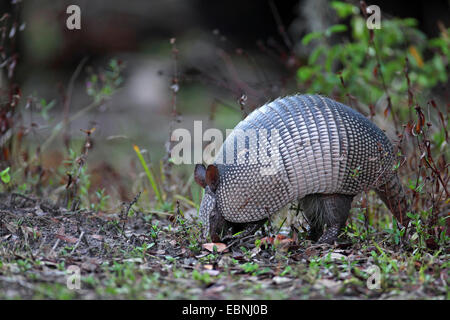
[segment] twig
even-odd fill
[[[291,41],[285,29],[284,24],[283,24],[279,13],[273,1],[274,0],[269,0],[269,5],[272,11],[275,20],[277,25],[278,31],[283,39],[287,47],[288,47],[291,51],[293,46]]]
[[[58,238],[51,250],[50,253],[50,255],[52,255],[57,247],[60,241],[60,239]]]
[[[163,159],[163,174],[164,178],[163,185],[164,190],[167,195],[171,195],[171,170],[173,165],[170,160],[173,146],[172,142],[171,137],[178,114],[177,111],[177,93],[179,90],[179,86],[178,61],[178,50],[176,46],[176,39],[171,37],[170,42],[172,46],[173,70],[172,84],[170,87],[173,93],[172,96],[172,118],[169,125],[169,131],[168,140],[165,145],[166,153]]]
[[[125,236],[125,232],[124,231],[126,222],[127,222],[128,215],[129,211],[134,204],[137,203],[138,200],[141,194],[141,192],[139,192],[131,202],[130,202],[126,208],[127,209],[123,211],[122,218],[123,221],[122,230],[123,235]]]
[[[78,189],[78,181],[80,176],[82,172],[82,169],[87,161],[88,151],[92,146],[91,134],[96,130],[93,128],[89,130],[82,130],[86,135],[86,139],[81,151],[81,154],[76,160],[78,167],[77,173],[74,178],[69,172],[68,175],[68,182],[66,186],[67,191],[64,206],[65,208],[71,199],[71,198],[75,199]],[[78,202],[72,202],[72,206],[71,210],[73,211],[77,210]]]
[[[78,247],[83,237],[85,232],[83,231],[82,231],[80,236],[76,244],[73,248],[71,252],[72,255],[74,252]]]
[[[110,97],[104,97],[102,100],[93,102],[69,118],[68,122],[72,122],[79,118],[92,109],[100,106],[110,99]],[[52,144],[54,139],[58,136],[64,125],[64,121],[60,121],[57,125],[56,124],[49,138],[42,144],[41,148],[41,152],[42,152]],[[117,89],[117,91],[121,89]]]
[[[377,66],[381,80],[383,89],[386,95],[388,104],[384,114],[387,115],[386,110],[392,113],[396,134],[397,135],[399,134],[398,127],[398,120],[395,114],[392,109],[392,104],[391,97],[388,90],[384,77],[382,70],[381,60],[378,49],[375,43],[374,38],[374,30],[369,28],[369,42],[374,49],[377,62]],[[362,12],[366,20],[368,19],[367,12],[367,6],[365,1],[360,1],[360,7]]]
[[[239,237],[231,242],[225,249],[227,249],[231,247],[237,243],[249,239],[256,236],[254,235],[256,234],[251,234],[243,237]]]
[[[17,197],[23,198],[24,199],[28,201],[35,202],[39,201],[38,199],[32,198],[22,194],[13,192],[13,193],[10,194],[10,206],[14,206],[15,205],[15,201]]]
[[[64,124],[64,140],[67,141],[69,140],[68,135],[70,121],[69,123],[69,114],[71,103],[73,92],[74,84],[80,73],[83,67],[87,61],[89,59],[85,56],[80,62],[71,77],[69,81],[67,92],[67,93],[64,97],[64,114],[63,118]]]

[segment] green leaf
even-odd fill
[[[161,206],[162,204],[163,206],[163,201],[161,196],[153,174],[148,167],[139,147],[137,145],[133,145],[134,150],[136,153],[138,157],[140,162],[143,167],[149,181],[155,193],[157,199]]]
[[[302,42],[303,45],[308,45],[312,40],[317,39],[323,36],[321,32],[312,32],[310,33],[309,33],[303,37]]]
[[[118,65],[118,63],[116,59],[111,59],[109,64],[112,70],[113,68],[113,70],[117,69]]]
[[[310,79],[313,74],[313,68],[309,66],[303,66],[298,69],[297,74],[298,78],[303,82],[308,80],[309,79]]]
[[[404,26],[409,27],[417,27],[418,23],[418,21],[416,19],[412,18],[404,18],[406,19],[402,19],[402,22]]]
[[[0,177],[2,181],[6,184],[8,184],[9,183],[11,179],[9,173],[10,167],[7,167],[7,168],[0,172]]]
[[[309,65],[313,65],[317,60],[320,55],[321,55],[324,50],[324,47],[320,46],[317,47],[317,48],[313,50],[308,59],[308,63]]]
[[[338,24],[330,27],[325,31],[325,35],[328,37],[332,35],[334,33],[340,32],[344,32],[348,29],[346,25],[342,24]]]
[[[353,31],[353,37],[356,39],[364,39],[368,34],[366,26],[365,21],[363,18],[359,17],[355,17],[351,22]]]
[[[331,4],[331,6],[335,9],[337,13],[340,18],[345,18],[350,15],[356,13],[354,14],[358,13],[358,9],[356,6],[346,3],[338,1],[332,1]]]
[[[339,49],[336,45],[335,47],[333,47],[328,51],[328,55],[325,62],[325,69],[326,71],[331,72],[333,63],[338,54]]]

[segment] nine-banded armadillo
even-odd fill
[[[206,189],[200,208],[200,216],[204,226],[204,237],[210,236],[216,242],[226,223],[251,223],[264,220],[290,203],[299,200],[310,226],[310,239],[333,244],[347,219],[353,197],[363,190],[374,189],[401,224],[407,223],[408,206],[404,192],[394,168],[394,157],[392,145],[384,133],[364,116],[347,106],[320,95],[296,95],[277,99],[258,108],[239,123],[225,141],[212,164],[206,168],[198,163],[195,169],[195,180]]]

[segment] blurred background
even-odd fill
[[[364,22],[359,1],[293,0],[280,1],[132,0],[87,1],[42,0],[38,1],[1,1],[0,12],[11,14],[8,18],[3,17],[3,40],[2,107],[12,100],[3,97],[20,92],[20,107],[14,117],[27,139],[31,157],[37,153],[42,160],[41,170],[51,172],[65,160],[72,149],[78,155],[86,140],[85,130],[95,129],[91,136],[88,165],[92,190],[105,189],[115,199],[130,200],[139,188],[136,184],[141,168],[133,148],[135,143],[156,172],[166,153],[166,145],[172,129],[178,127],[192,129],[194,120],[203,120],[203,127],[232,128],[253,109],[278,96],[299,92],[312,92],[325,94],[348,104],[355,96],[355,107],[366,115],[380,118],[374,120],[394,137],[393,119],[381,116],[386,107],[385,91],[378,76],[376,55],[368,49],[371,35],[365,30],[358,34],[358,27]],[[408,87],[403,73],[408,56],[417,100],[424,103],[432,95],[445,115],[448,109],[448,62],[442,54],[429,49],[429,39],[444,37],[435,47],[448,45],[449,1],[370,1],[380,7],[382,15],[382,30],[375,30],[384,70],[384,80],[390,88],[393,102],[408,101]],[[348,50],[371,56],[353,64],[356,69],[346,68],[345,59],[359,54],[330,57],[324,51],[335,52],[340,44],[356,45]],[[68,30],[66,8],[74,3],[81,8],[81,30]],[[177,167],[181,183],[188,181],[193,166]],[[54,182],[55,188],[65,184],[67,178],[62,171]],[[356,78],[374,77],[361,85]],[[364,73],[351,73],[364,64]],[[340,83],[342,74],[345,90]],[[6,126],[1,133],[5,138]],[[366,47],[360,50],[358,43]]]

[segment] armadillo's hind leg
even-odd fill
[[[313,194],[305,197],[301,202],[307,219],[311,226],[310,235],[312,240],[318,240],[319,243],[327,243],[331,244],[336,241],[340,231],[344,227],[349,214],[353,197],[352,195],[334,194],[324,195],[326,194]],[[322,234],[324,225],[328,226],[323,234]]]
[[[406,195],[398,177],[396,173],[390,178],[388,182],[376,188],[376,192],[383,201],[401,225],[406,226],[409,220],[407,213],[409,209],[409,205],[407,201]]]
[[[319,205],[318,202],[320,201],[321,195],[315,194],[311,194],[313,195],[308,195],[303,198],[299,201],[299,205],[304,214],[307,221],[309,225],[309,229],[307,239],[314,241],[317,241],[323,233],[323,224],[319,217],[318,213],[319,209]]]

